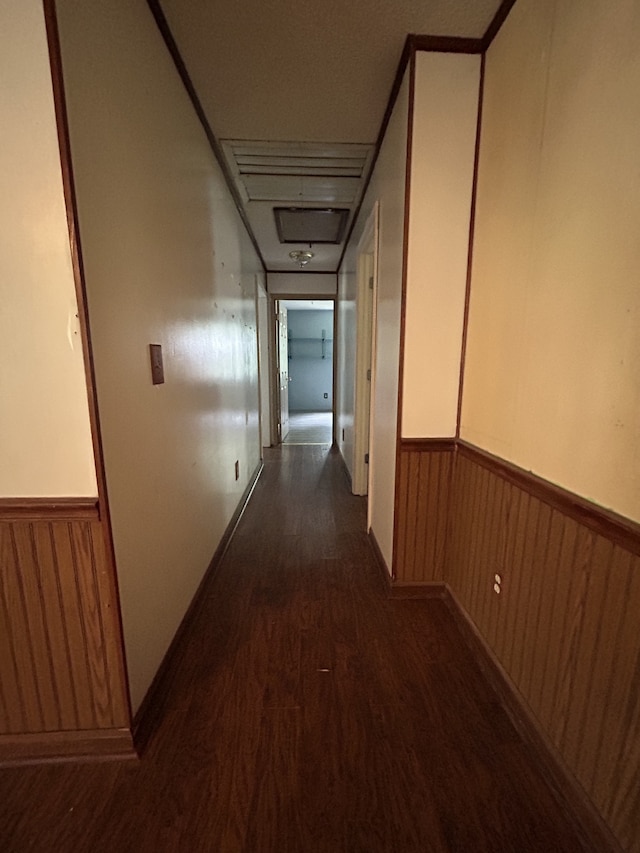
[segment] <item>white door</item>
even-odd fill
[[[256,309],[258,340],[258,372],[259,386],[261,447],[267,447],[277,443],[272,424],[272,411],[273,381],[270,356],[270,326],[269,299],[263,284],[260,274],[256,274]]]

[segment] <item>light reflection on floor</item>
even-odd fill
[[[289,421],[290,425],[289,432],[283,443],[288,444],[332,444],[332,412],[290,412]]]

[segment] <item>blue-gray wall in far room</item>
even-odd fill
[[[289,357],[289,411],[328,411],[332,410],[333,382],[333,310],[288,310]]]

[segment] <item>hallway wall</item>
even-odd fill
[[[638,236],[640,205],[638,155],[640,148],[640,56],[636,48],[640,34],[637,4],[620,0],[606,6],[596,0],[565,3],[518,0],[487,55],[468,342],[461,435],[475,444],[621,514],[640,521],[640,338],[638,334],[640,255]]]
[[[255,275],[261,269],[199,123],[145,1],[119,0],[108,4],[95,0],[58,0],[58,12],[97,385],[133,708],[138,708],[249,481],[260,461],[255,292]],[[148,344],[163,346],[165,384],[152,386]],[[234,477],[235,460],[239,461],[240,479]]]
[[[76,289],[75,247],[70,240],[58,131],[59,105],[48,47],[50,20],[41,0],[8,0],[0,5],[0,120],[2,143],[0,154],[0,416],[0,763],[85,755],[133,756],[118,610],[110,550],[98,490],[89,404],[84,332],[80,323],[82,300]]]
[[[275,297],[293,295],[313,297],[318,296],[334,297],[336,294],[337,278],[335,273],[295,272],[288,272],[284,273],[267,273],[267,290],[270,295]]]
[[[640,14],[630,0],[569,2],[518,0],[487,54],[468,340],[461,431],[463,439],[569,490],[564,506],[555,504],[553,491],[524,474],[525,489],[509,483],[492,462],[465,453],[456,466],[455,534],[445,576],[565,764],[587,792],[625,850],[640,850],[638,795],[640,711],[637,692],[640,532],[622,518],[609,527],[606,514],[581,510],[575,494],[640,521],[640,335],[639,163],[640,137]],[[493,572],[502,573],[503,595],[491,593]]]
[[[460,370],[467,276],[467,261],[477,125],[481,57],[476,55],[417,52],[415,58],[415,89],[413,113],[405,324],[402,405],[402,437],[442,437],[456,435]]]
[[[42,3],[37,0],[6,0],[0,7],[0,74],[3,90],[0,106],[2,149],[0,153],[0,317],[0,497],[97,497],[97,490],[82,347],[66,217],[53,96]]]
[[[640,851],[638,795],[640,711],[638,688],[640,581],[640,533],[639,444],[640,404],[638,314],[640,307],[638,230],[640,223],[638,152],[640,148],[640,60],[636,48],[640,35],[640,17],[634,4],[624,0],[612,4],[518,0],[487,54],[461,432],[463,442],[429,440],[429,435],[404,442],[399,476],[397,578],[405,583],[446,582],[459,602],[563,766],[572,774],[625,850]],[[500,575],[500,594],[494,591],[495,574]]]
[[[400,326],[403,262],[403,234],[409,99],[409,75],[406,71],[372,177],[340,271],[338,297],[338,325],[340,340],[355,339],[355,310],[357,247],[377,200],[380,205],[378,258],[377,347],[375,362],[375,391],[372,420],[370,481],[371,527],[388,567],[392,564],[397,421],[398,405]],[[349,470],[353,474],[352,441],[354,400],[350,390],[355,387],[354,376],[355,359],[346,361],[349,350],[338,344],[340,395],[338,399],[337,433],[340,440],[342,429],[350,430],[350,435],[340,446]]]
[[[333,411],[333,311],[319,310],[289,310],[287,316],[289,340],[289,411]],[[325,340],[324,348],[322,344],[323,331]]]

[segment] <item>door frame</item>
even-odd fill
[[[281,384],[280,361],[280,302],[284,301],[281,296],[274,297],[269,295],[270,303],[269,309],[270,321],[271,361],[271,374],[273,379],[272,416],[272,425],[274,444],[279,445],[283,443],[281,416]]]
[[[332,444],[335,444],[336,432],[336,403],[337,385],[336,368],[337,360],[336,356],[337,326],[337,298],[334,294],[316,293],[301,294],[293,292],[274,295],[268,293],[269,303],[269,319],[270,368],[272,380],[272,403],[271,408],[273,445],[281,444],[280,405],[280,382],[278,356],[279,326],[279,301],[300,301],[305,302],[316,301],[331,302],[333,319],[332,331],[333,337],[333,360],[332,405],[331,409],[332,419]]]
[[[274,404],[273,383],[273,376],[271,364],[271,312],[270,299],[266,289],[266,278],[263,274],[255,273],[255,293],[258,363],[259,422],[261,446],[260,450],[262,459],[264,447],[274,446],[275,440],[273,409]]]
[[[376,375],[376,341],[378,272],[379,203],[376,202],[367,222],[357,248],[356,343],[355,385],[354,398],[354,455],[353,494],[368,495],[368,516],[370,516],[372,471],[375,464],[374,445],[374,422],[373,418]],[[368,464],[364,459],[368,453]]]

